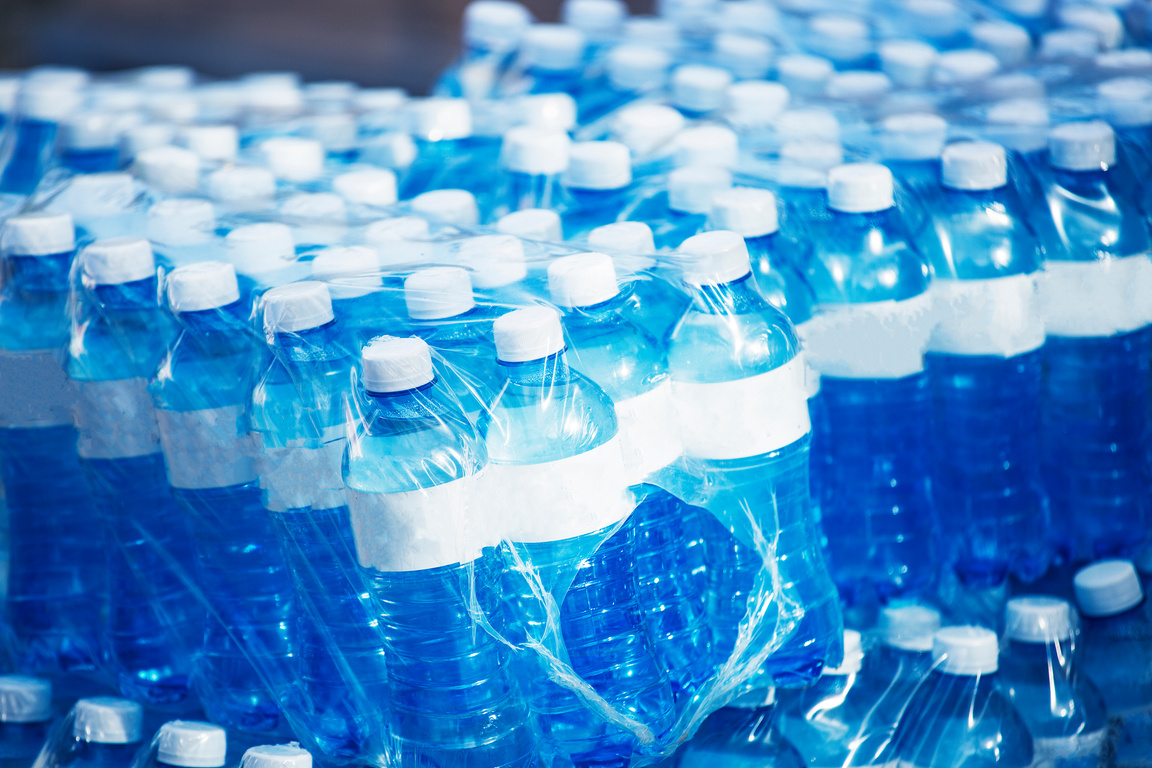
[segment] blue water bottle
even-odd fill
[[[492,98],[495,87],[510,65],[522,36],[531,23],[531,15],[523,5],[506,0],[472,0],[464,10],[462,35],[464,48],[461,58],[444,72],[435,88],[435,94],[477,100]]]
[[[701,232],[706,226],[714,194],[732,187],[732,175],[724,168],[713,166],[686,166],[672,171],[667,175],[666,184],[658,188],[647,189],[623,210],[620,218],[649,224],[658,249],[676,248],[687,239]]]
[[[110,697],[93,697],[78,700],[72,710],[71,758],[67,763],[78,768],[128,768],[141,742],[143,710],[139,704],[128,700]]]
[[[617,141],[577,142],[571,146],[569,166],[563,181],[567,195],[566,206],[563,216],[565,240],[585,236],[595,228],[615,222],[629,200],[632,180],[632,165],[628,148]]]
[[[32,193],[50,166],[61,121],[72,114],[82,103],[81,87],[87,75],[82,75],[79,84],[30,74],[22,81],[17,103],[16,114],[9,129],[11,136],[11,149],[7,152],[0,171],[0,192],[26,196]]]
[[[604,57],[604,75],[600,81],[592,84],[581,93],[578,104],[580,124],[590,125],[632,102],[658,91],[666,84],[671,60],[669,54],[657,47],[629,43],[625,43],[611,48]]]
[[[571,142],[567,134],[561,131],[529,127],[518,127],[510,130],[504,135],[500,154],[501,186],[495,212],[499,214],[531,208],[555,209],[563,206],[564,188],[561,182],[563,175],[568,169]]]
[[[395,297],[386,289],[381,276],[382,267],[379,253],[374,247],[353,245],[349,246],[330,246],[315,253],[310,264],[312,279],[326,284],[343,346],[354,354],[370,340],[383,333],[398,322],[395,305]],[[396,248],[400,249],[402,244],[397,243]]]
[[[776,702],[774,688],[749,693],[715,712],[702,724],[691,740],[678,754],[679,766],[683,768],[707,768],[718,765],[740,766],[744,765],[769,766],[773,768],[804,768],[807,764],[799,752],[780,732],[779,724],[781,711]]]
[[[53,716],[52,709],[52,686],[49,680],[18,675],[0,675],[0,764],[7,768],[30,768],[45,743]]]
[[[881,694],[877,695],[876,719],[884,722],[893,732],[905,712],[912,696],[935,666],[932,654],[933,638],[942,623],[940,611],[933,607],[914,603],[897,603],[881,608],[877,625],[877,642],[871,650],[863,674],[867,679],[865,684]]]
[[[585,84],[582,78],[588,39],[580,29],[566,24],[550,24],[538,23],[527,28],[521,37],[517,64],[524,70],[509,90],[516,92],[526,91],[534,94],[564,93],[576,96],[582,91]]]
[[[68,117],[60,126],[59,153],[61,165],[76,173],[95,173],[116,171],[120,166],[119,137],[120,131],[115,123],[116,117],[110,114],[95,112],[84,112]]]

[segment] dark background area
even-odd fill
[[[47,63],[73,65],[101,71],[164,63],[191,65],[207,75],[225,77],[260,70],[296,70],[308,80],[351,79],[368,86],[399,85],[419,94],[425,92],[439,71],[453,59],[458,49],[460,19],[467,0],[0,0],[0,68],[18,68]],[[562,0],[523,0],[538,20],[556,21]],[[653,0],[627,0],[633,12],[650,12]]]

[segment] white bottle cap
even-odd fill
[[[606,57],[606,65],[609,81],[616,90],[631,92],[640,92],[653,90],[664,85],[671,62],[669,55],[661,49],[640,45],[627,44],[617,46],[610,50]]]
[[[779,83],[759,80],[749,80],[733,84],[726,90],[730,122],[745,127],[761,127],[772,123],[789,104],[790,94],[787,88]]]
[[[1126,48],[1117,50],[1108,51],[1098,54],[1095,58],[1095,65],[1103,70],[1122,71],[1129,71],[1152,70],[1152,51],[1134,48]]]
[[[780,142],[819,140],[840,143],[840,124],[835,115],[829,110],[818,107],[809,108],[791,109],[782,113],[776,121],[776,132]]]
[[[76,739],[87,742],[107,744],[128,744],[140,742],[143,710],[138,703],[115,697],[94,697],[79,699],[73,707],[73,734]]]
[[[774,234],[778,229],[778,214],[776,197],[770,190],[745,187],[734,187],[715,194],[712,201],[712,208],[710,216],[711,223],[716,229],[732,231],[745,238],[754,238]]]
[[[68,213],[52,213],[43,211],[12,216],[5,222],[0,240],[0,250],[10,256],[45,256],[70,253],[76,249],[75,230],[72,218]]]
[[[269,201],[274,197],[276,189],[275,177],[268,169],[252,166],[231,166],[215,170],[205,178],[204,185],[206,194],[214,200],[227,203],[239,203],[264,200]]]
[[[27,70],[24,78],[26,82],[33,82],[39,85],[51,85],[55,87],[77,90],[88,84],[91,76],[81,68],[57,65],[40,65]]]
[[[346,112],[326,112],[320,114],[308,115],[301,118],[298,124],[300,132],[303,136],[318,141],[329,152],[347,152],[356,148],[359,128],[353,115]]]
[[[508,50],[516,45],[531,22],[531,17],[527,9],[518,3],[501,0],[474,0],[465,8],[463,23],[463,38],[470,44],[494,50]]]
[[[1026,153],[1042,150],[1047,146],[1050,119],[1046,103],[1042,100],[1032,99],[1010,99],[991,105],[986,114],[985,134],[991,139],[1011,150]]]
[[[522,240],[514,236],[500,234],[474,237],[462,241],[458,247],[459,263],[471,270],[473,286],[480,289],[496,289],[519,281],[527,277],[527,268]]]
[[[958,6],[950,0],[905,0],[902,9],[916,29],[918,34],[930,37],[945,37],[958,33],[968,20]]]
[[[338,175],[332,181],[333,191],[340,195],[348,203],[380,207],[390,206],[397,202],[398,196],[396,174],[391,170],[374,168],[348,172]]]
[[[846,213],[866,213],[886,210],[894,205],[893,177],[889,169],[883,165],[871,163],[850,163],[831,169],[828,175],[828,204],[830,209]]]
[[[627,6],[620,0],[566,0],[561,14],[565,23],[580,29],[590,37],[599,39],[614,35],[628,13]]]
[[[190,150],[204,160],[215,161],[231,161],[237,156],[239,149],[239,136],[237,128],[232,125],[197,125],[184,127],[179,131],[178,138],[181,145]]]
[[[248,89],[239,81],[230,81],[200,84],[195,91],[200,107],[200,116],[202,120],[221,121],[228,121],[239,120],[242,112],[247,106]]]
[[[242,77],[244,103],[248,109],[265,117],[284,118],[300,112],[304,106],[303,94],[299,86],[299,77],[293,73],[253,73]]]
[[[69,116],[60,127],[60,143],[64,148],[76,150],[117,148],[120,129],[117,116],[95,112],[88,112]]]
[[[1016,66],[1028,60],[1032,53],[1032,39],[1027,30],[1020,26],[1006,21],[983,21],[973,25],[970,31],[974,46],[994,54],[1004,67]]]
[[[909,161],[934,160],[941,157],[947,137],[948,125],[944,119],[937,115],[929,113],[910,113],[886,118],[881,124],[880,142],[882,155],[886,160]]]
[[[720,33],[714,38],[713,46],[716,63],[730,71],[738,78],[743,80],[764,78],[770,70],[775,51],[771,43],[763,38],[746,34],[730,33]]]
[[[257,71],[248,73],[242,76],[241,82],[248,86],[263,88],[277,88],[282,89],[299,88],[301,83],[301,77],[297,72],[289,71]]]
[[[1097,99],[1102,116],[1112,125],[1120,127],[1136,127],[1152,125],[1152,79],[1134,77],[1124,77],[1108,80],[1097,85]]]
[[[148,94],[144,101],[146,112],[153,120],[178,124],[188,124],[197,119],[200,109],[200,104],[195,94],[190,91],[180,91],[178,92],[160,92]]]
[[[359,112],[397,112],[408,103],[409,99],[408,93],[402,88],[392,87],[376,87],[372,88],[359,88],[354,96],[353,105]]]
[[[861,635],[857,630],[845,629],[843,633],[843,649],[844,653],[843,660],[840,666],[833,668],[827,668],[823,671],[823,675],[838,676],[845,676],[859,673],[863,666],[864,653]]]
[[[1098,35],[1100,46],[1105,50],[1117,48],[1123,40],[1125,31],[1123,21],[1114,10],[1098,6],[1084,5],[1073,5],[1060,8],[1057,12],[1058,20],[1066,27],[1086,30]]]
[[[206,200],[190,198],[170,198],[159,202],[151,206],[148,211],[147,231],[149,240],[169,246],[185,246],[202,244],[211,241],[216,225],[216,217],[212,204]]]
[[[339,111],[351,106],[359,89],[356,83],[349,81],[332,80],[308,83],[304,88],[304,96],[306,101],[314,110],[325,111]]]
[[[940,612],[933,607],[913,604],[889,605],[881,609],[879,626],[882,642],[890,647],[905,651],[924,653],[932,650],[934,634],[940,629],[942,621]]]
[[[1046,99],[1046,87],[1043,81],[1034,75],[1021,72],[1013,72],[992,77],[983,83],[981,90],[989,98],[998,100],[1007,99],[1033,99],[1042,101]]]
[[[413,139],[407,133],[396,131],[389,131],[365,142],[363,149],[365,158],[376,165],[391,169],[403,170],[409,167],[418,155],[418,149]]]
[[[498,360],[508,363],[517,363],[541,359],[564,351],[565,345],[560,316],[557,311],[549,307],[535,306],[512,311],[496,319],[493,329]]]
[[[677,111],[667,106],[655,104],[644,104],[625,108],[620,111],[613,121],[612,131],[614,139],[625,145],[635,156],[642,157],[650,154],[666,144],[684,128],[685,118]]]
[[[520,123],[532,127],[552,131],[570,131],[577,125],[577,107],[574,99],[566,93],[544,93],[527,95],[519,98],[516,103]]]
[[[0,723],[40,723],[51,719],[52,684],[49,680],[19,675],[1,675],[0,680]]]
[[[219,768],[225,764],[227,740],[225,730],[219,726],[203,722],[176,720],[164,724],[157,735],[157,762],[182,768]]]
[[[878,51],[882,70],[899,86],[907,88],[917,88],[925,86],[928,82],[939,53],[933,46],[918,40],[890,40],[881,44]]]
[[[196,191],[199,185],[200,158],[194,151],[173,146],[162,146],[141,151],[135,157],[133,168],[135,175],[149,185],[167,194],[184,194]]]
[[[475,226],[479,224],[479,211],[477,201],[472,193],[462,189],[446,189],[425,192],[412,199],[411,206],[413,211],[444,222],[458,226]]]
[[[141,280],[155,276],[156,272],[154,254],[148,241],[144,238],[132,237],[123,237],[95,241],[81,253],[81,265],[85,276],[97,285],[116,285]]]
[[[807,44],[809,49],[834,61],[844,63],[854,61],[868,54],[872,49],[871,33],[868,24],[859,18],[835,13],[815,14],[809,19],[807,31]]]
[[[805,54],[789,54],[778,57],[776,65],[778,81],[787,87],[791,93],[806,96],[817,96],[824,93],[827,82],[835,71],[834,65],[826,58]]]
[[[559,242],[563,240],[562,229],[560,216],[554,211],[546,209],[526,209],[506,214],[496,222],[495,228],[498,232],[519,237],[525,239],[546,242]]]
[[[411,135],[426,141],[455,140],[470,137],[473,133],[472,110],[467,100],[460,98],[429,98],[411,101],[408,106]]]
[[[1106,560],[1084,567],[1074,575],[1074,589],[1077,603],[1082,613],[1091,617],[1107,617],[1123,613],[1140,604],[1145,599],[1139,576],[1132,562],[1127,560]]]
[[[170,145],[175,138],[176,130],[174,126],[164,123],[150,123],[129,128],[124,133],[121,139],[121,151],[128,159],[134,159],[142,152],[148,149]]]
[[[175,65],[155,65],[139,68],[134,73],[135,83],[145,88],[152,89],[178,90],[190,88],[195,84],[196,73],[191,67]]]
[[[275,272],[288,268],[296,261],[295,245],[291,229],[288,225],[277,222],[263,222],[236,227],[224,238],[229,260],[238,273],[251,276]]]
[[[178,267],[169,274],[167,282],[167,290],[169,303],[173,311],[177,313],[214,309],[226,306],[239,300],[240,296],[235,268],[229,262],[215,261],[205,261]]]
[[[941,172],[942,184],[949,188],[968,191],[979,191],[997,189],[1007,184],[1007,160],[1004,148],[996,143],[977,141],[952,143],[945,149],[942,157]]]
[[[593,190],[614,190],[626,187],[632,182],[632,172],[630,152],[624,144],[611,141],[590,141],[571,144],[569,165],[564,181],[565,186],[576,189]]]
[[[1100,38],[1095,32],[1085,29],[1071,28],[1050,30],[1041,36],[1039,52],[1039,57],[1046,59],[1081,58],[1093,58],[1100,50]]]
[[[732,175],[725,169],[713,166],[689,166],[674,170],[668,176],[668,202],[670,209],[677,212],[693,214],[710,214],[714,197],[718,193],[732,187]]]
[[[563,173],[569,165],[569,149],[571,141],[567,133],[523,126],[509,130],[504,136],[501,151],[501,165],[509,171],[532,175],[555,175]]]
[[[781,18],[780,11],[776,6],[763,3],[758,0],[729,0],[719,5],[719,18],[716,23],[717,30],[756,34],[765,37],[773,37],[781,32]]]
[[[686,239],[677,250],[688,256],[683,265],[683,277],[686,282],[693,285],[718,285],[734,281],[747,275],[751,271],[750,259],[744,238],[735,232],[723,230],[716,230],[699,234]]]
[[[366,246],[331,246],[317,251],[311,263],[311,272],[313,279],[326,282],[330,297],[334,299],[348,299],[360,297],[371,293],[380,288],[381,259],[378,252],[373,248]]]
[[[614,265],[611,257],[602,253],[589,252],[565,256],[550,264],[547,271],[549,292],[553,303],[564,308],[574,308],[588,307],[608,301],[619,293]]]
[[[315,281],[303,281],[275,287],[266,292],[262,297],[264,326],[269,333],[293,333],[320,327],[334,320],[330,293],[324,283]]]
[[[946,674],[965,676],[972,676],[995,673],[998,669],[999,644],[996,634],[989,629],[973,626],[951,626],[938,630],[934,636],[932,652],[936,670]]]
[[[700,125],[684,129],[675,138],[676,155],[675,159],[677,166],[712,166],[731,168],[736,165],[739,157],[739,143],[737,135],[731,129],[718,125]]]
[[[711,112],[724,107],[727,87],[732,84],[732,75],[725,69],[703,65],[688,64],[677,67],[674,71],[671,80],[671,100],[676,107],[696,112]]]
[[[1050,130],[1048,144],[1050,163],[1054,168],[1069,171],[1097,171],[1106,169],[1116,163],[1115,135],[1111,127],[1102,120],[1071,122],[1056,126]]]
[[[995,56],[987,51],[976,49],[960,49],[939,53],[933,73],[934,80],[937,84],[948,85],[971,83],[986,79],[996,73],[1000,68],[1000,62]]]
[[[568,72],[580,68],[584,55],[586,40],[584,33],[575,27],[561,24],[538,23],[531,26],[524,32],[520,47],[520,53],[526,67],[553,72]]]
[[[652,230],[648,224],[641,222],[618,222],[594,228],[587,237],[589,246],[601,250],[630,255],[652,254],[656,252]]]
[[[0,113],[7,114],[15,112],[22,79],[14,76],[0,76]],[[119,105],[114,104],[110,106],[105,102],[98,100],[98,92],[93,92],[90,97],[97,108],[108,109],[117,109]],[[135,103],[127,105],[127,109],[134,109]],[[127,93],[133,93],[129,89]]]
[[[1072,612],[1070,604],[1066,600],[1044,596],[1024,596],[1009,599],[1006,606],[1005,637],[1010,640],[1029,643],[1047,643],[1065,640],[1071,637],[1073,630]]]
[[[680,45],[681,40],[678,26],[669,20],[647,16],[634,16],[624,20],[624,40],[674,50]]]
[[[83,103],[82,94],[77,89],[61,87],[50,83],[46,84],[25,79],[19,92],[17,112],[25,118],[44,122],[58,123],[77,111]]]
[[[424,269],[414,273],[404,281],[404,295],[408,316],[417,320],[436,320],[459,316],[473,309],[475,305],[471,279],[467,270],[460,267],[444,266]]]
[[[290,182],[305,182],[315,180],[322,175],[325,156],[325,150],[319,141],[295,137],[276,137],[263,141],[257,149],[265,164],[277,178]]]
[[[893,82],[885,73],[865,70],[850,70],[834,74],[828,81],[825,93],[828,98],[846,100],[875,98],[883,95],[892,90]]]

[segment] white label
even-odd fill
[[[777,450],[798,440],[810,431],[804,356],[800,354],[783,366],[768,372],[736,381],[709,383],[673,381],[673,391],[686,454],[696,458],[724,460],[754,456]]]
[[[153,402],[147,390],[147,379],[138,377],[122,380],[77,382],[79,402],[75,415],[79,432],[78,449],[80,457],[94,459],[114,459],[149,455],[160,451],[160,438]]]
[[[924,370],[924,356],[935,321],[930,294],[927,292],[908,300],[826,305],[807,324],[807,349],[812,366],[823,375],[840,378],[865,378],[896,379],[916,374]]]
[[[326,429],[322,440],[303,438],[291,440],[284,446],[269,446],[260,433],[254,434],[259,448],[258,467],[265,508],[275,512],[306,508],[323,509],[341,506],[345,503],[343,482],[341,475],[341,462],[345,443],[343,425]]]
[[[0,349],[0,428],[31,428],[60,426],[72,423],[72,410],[75,400],[75,391],[62,366],[56,350],[17,351]]]
[[[682,445],[675,416],[671,380],[666,380],[648,392],[620,402],[616,404],[622,455],[632,484],[639,483],[646,477],[675,461],[682,454]]]
[[[1060,738],[1034,738],[1034,760],[1030,768],[1073,768],[1078,765],[1087,768],[1096,768],[1098,762],[1104,754],[1107,738],[1107,729],[1104,728],[1094,732]]]
[[[929,347],[931,351],[956,355],[987,355],[1008,358],[1036,350],[1044,344],[1045,333],[1038,296],[1036,276],[1032,273],[998,278],[975,280],[942,279],[932,282],[931,291],[938,323],[932,335]]]
[[[518,543],[550,542],[585,535],[608,527],[626,518],[630,511],[627,474],[618,436],[585,453],[557,461],[531,465],[489,464],[482,478],[478,498],[483,507],[483,519],[496,540],[504,539]]]
[[[1152,261],[1147,254],[1083,262],[1048,261],[1039,276],[1039,290],[1043,317],[1047,333],[1054,336],[1073,337],[1105,337],[1137,330],[1152,323]]]
[[[157,410],[157,414],[162,448],[165,456],[170,485],[176,488],[189,489],[221,488],[256,481],[253,445],[247,431],[243,405],[236,405],[219,408],[190,411]]]

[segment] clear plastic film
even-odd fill
[[[79,699],[66,715],[53,724],[33,765],[37,768],[52,768],[56,766],[112,764],[131,765],[142,747],[143,710],[139,704],[125,699],[101,696]]]

